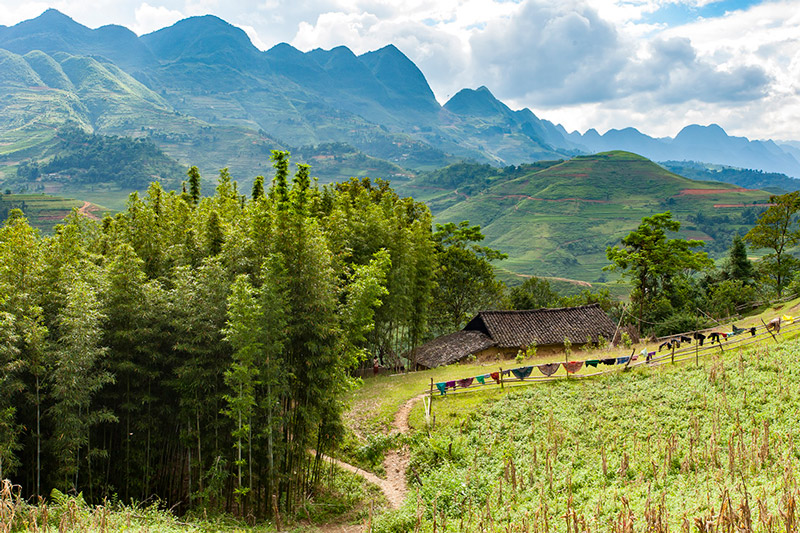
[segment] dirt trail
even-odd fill
[[[383,491],[393,508],[399,508],[405,498],[408,489],[406,481],[406,473],[409,463],[409,452],[408,447],[404,445],[401,449],[388,451],[383,463],[386,474],[385,486],[381,487]],[[406,401],[394,416],[393,429],[401,434],[406,434],[410,428],[408,423],[411,411],[416,403],[424,397],[426,392]]]
[[[379,487],[386,497],[392,508],[396,509],[400,507],[408,490],[406,479],[406,472],[409,462],[409,452],[408,447],[404,445],[401,449],[388,452],[383,463],[386,474],[386,479],[382,479],[375,475],[360,468],[330,457],[324,456],[326,460],[332,461],[341,468],[356,474]],[[415,404],[428,393],[423,393],[406,401],[396,413],[392,425],[393,431],[405,435],[409,430],[409,416]]]
[[[94,205],[87,201],[84,201],[83,206],[78,209],[79,213],[84,216],[90,219],[95,220],[100,220],[100,217],[91,212],[90,208]]]
[[[386,479],[382,479],[375,475],[360,468],[327,456],[322,456],[326,460],[331,461],[339,467],[362,477],[369,482],[379,487],[393,509],[399,508],[404,500],[408,490],[406,479],[406,473],[409,463],[409,452],[408,447],[404,445],[401,450],[392,450],[387,453],[383,463],[386,474]],[[392,425],[393,431],[404,435],[410,430],[409,421],[410,414],[415,404],[428,393],[423,393],[406,401],[396,413]],[[366,526],[337,524],[320,525],[319,533],[361,533]],[[316,453],[313,449],[309,451],[312,455]]]

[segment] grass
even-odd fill
[[[707,243],[705,249],[718,256],[726,251],[734,232],[745,234],[754,221],[742,219],[743,207],[718,207],[725,205],[751,206],[768,202],[769,193],[758,191],[740,191],[737,186],[723,183],[694,181],[671,173],[645,158],[625,152],[610,153],[579,157],[516,177],[490,177],[455,190],[453,186],[442,186],[441,180],[428,183],[435,177],[425,177],[397,185],[399,192],[426,201],[440,223],[466,220],[480,225],[486,237],[485,244],[507,253],[510,258],[499,263],[498,267],[515,274],[561,277],[593,282],[604,282],[615,277],[601,270],[609,263],[604,254],[607,247],[619,244],[620,240],[638,225],[643,217],[670,210],[683,225],[679,237],[699,239]],[[686,190],[714,191],[710,194],[686,194]]]
[[[103,505],[89,506],[80,495],[66,495],[56,492],[46,501],[33,506],[19,498],[17,491],[7,480],[0,484],[0,533],[9,533],[22,531],[72,533],[144,533],[156,531],[160,533],[264,533],[277,531],[275,524],[235,518],[229,515],[209,516],[205,514],[178,517],[156,503],[147,505],[137,504],[124,505],[118,502],[107,502]],[[288,524],[283,523],[281,531],[293,533],[312,533],[318,531],[317,524],[358,524],[367,521],[373,509],[383,509],[387,503],[378,488],[364,481],[361,477],[334,467],[330,469],[313,499],[306,502]]]
[[[410,440],[413,470],[420,474],[421,486],[414,484],[404,508],[381,518],[375,531],[645,531],[692,530],[709,531],[707,523],[713,523],[715,531],[735,522],[748,531],[785,531],[797,527],[791,514],[799,496],[795,474],[800,464],[800,448],[796,440],[796,414],[800,408],[800,341],[785,337],[778,346],[769,337],[755,349],[728,349],[702,361],[700,366],[681,365],[646,368],[584,380],[564,380],[513,389],[486,388],[485,392],[434,397],[435,427],[426,426],[420,406],[412,412],[411,425],[418,429]],[[413,383],[418,387],[427,376],[437,379],[464,377],[480,369],[468,365],[421,373]],[[739,322],[744,326],[780,314],[797,314],[800,304],[797,300]],[[364,388],[383,390],[380,379]],[[417,389],[406,385],[407,395]]]

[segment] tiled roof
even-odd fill
[[[584,344],[590,336],[593,342],[597,342],[598,337],[602,336],[611,341],[615,332],[616,326],[598,304],[577,307],[512,311],[483,311],[470,321],[464,329],[483,333],[495,341],[499,348],[515,348],[527,346],[534,342],[539,345],[563,344],[565,337],[573,344]]]
[[[496,344],[494,341],[481,332],[463,330],[434,339],[414,350],[414,358],[417,364],[428,368],[432,368],[453,363]]]

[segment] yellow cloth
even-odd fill
[[[782,323],[787,325],[791,325],[794,321],[794,316],[784,315],[781,318]]]

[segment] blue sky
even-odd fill
[[[258,48],[265,49],[285,41],[304,51],[345,45],[360,54],[393,43],[419,66],[442,104],[461,88],[485,86],[515,110],[526,106],[539,116],[564,125],[568,130],[607,129],[631,126],[654,136],[674,136],[686,123],[719,124],[730,133],[755,138],[800,139],[800,0],[476,0],[235,0],[27,0],[0,0],[0,24],[9,25],[37,16],[51,6],[92,28],[111,23],[125,25],[139,34],[151,32],[189,16],[214,14],[245,30]]]

